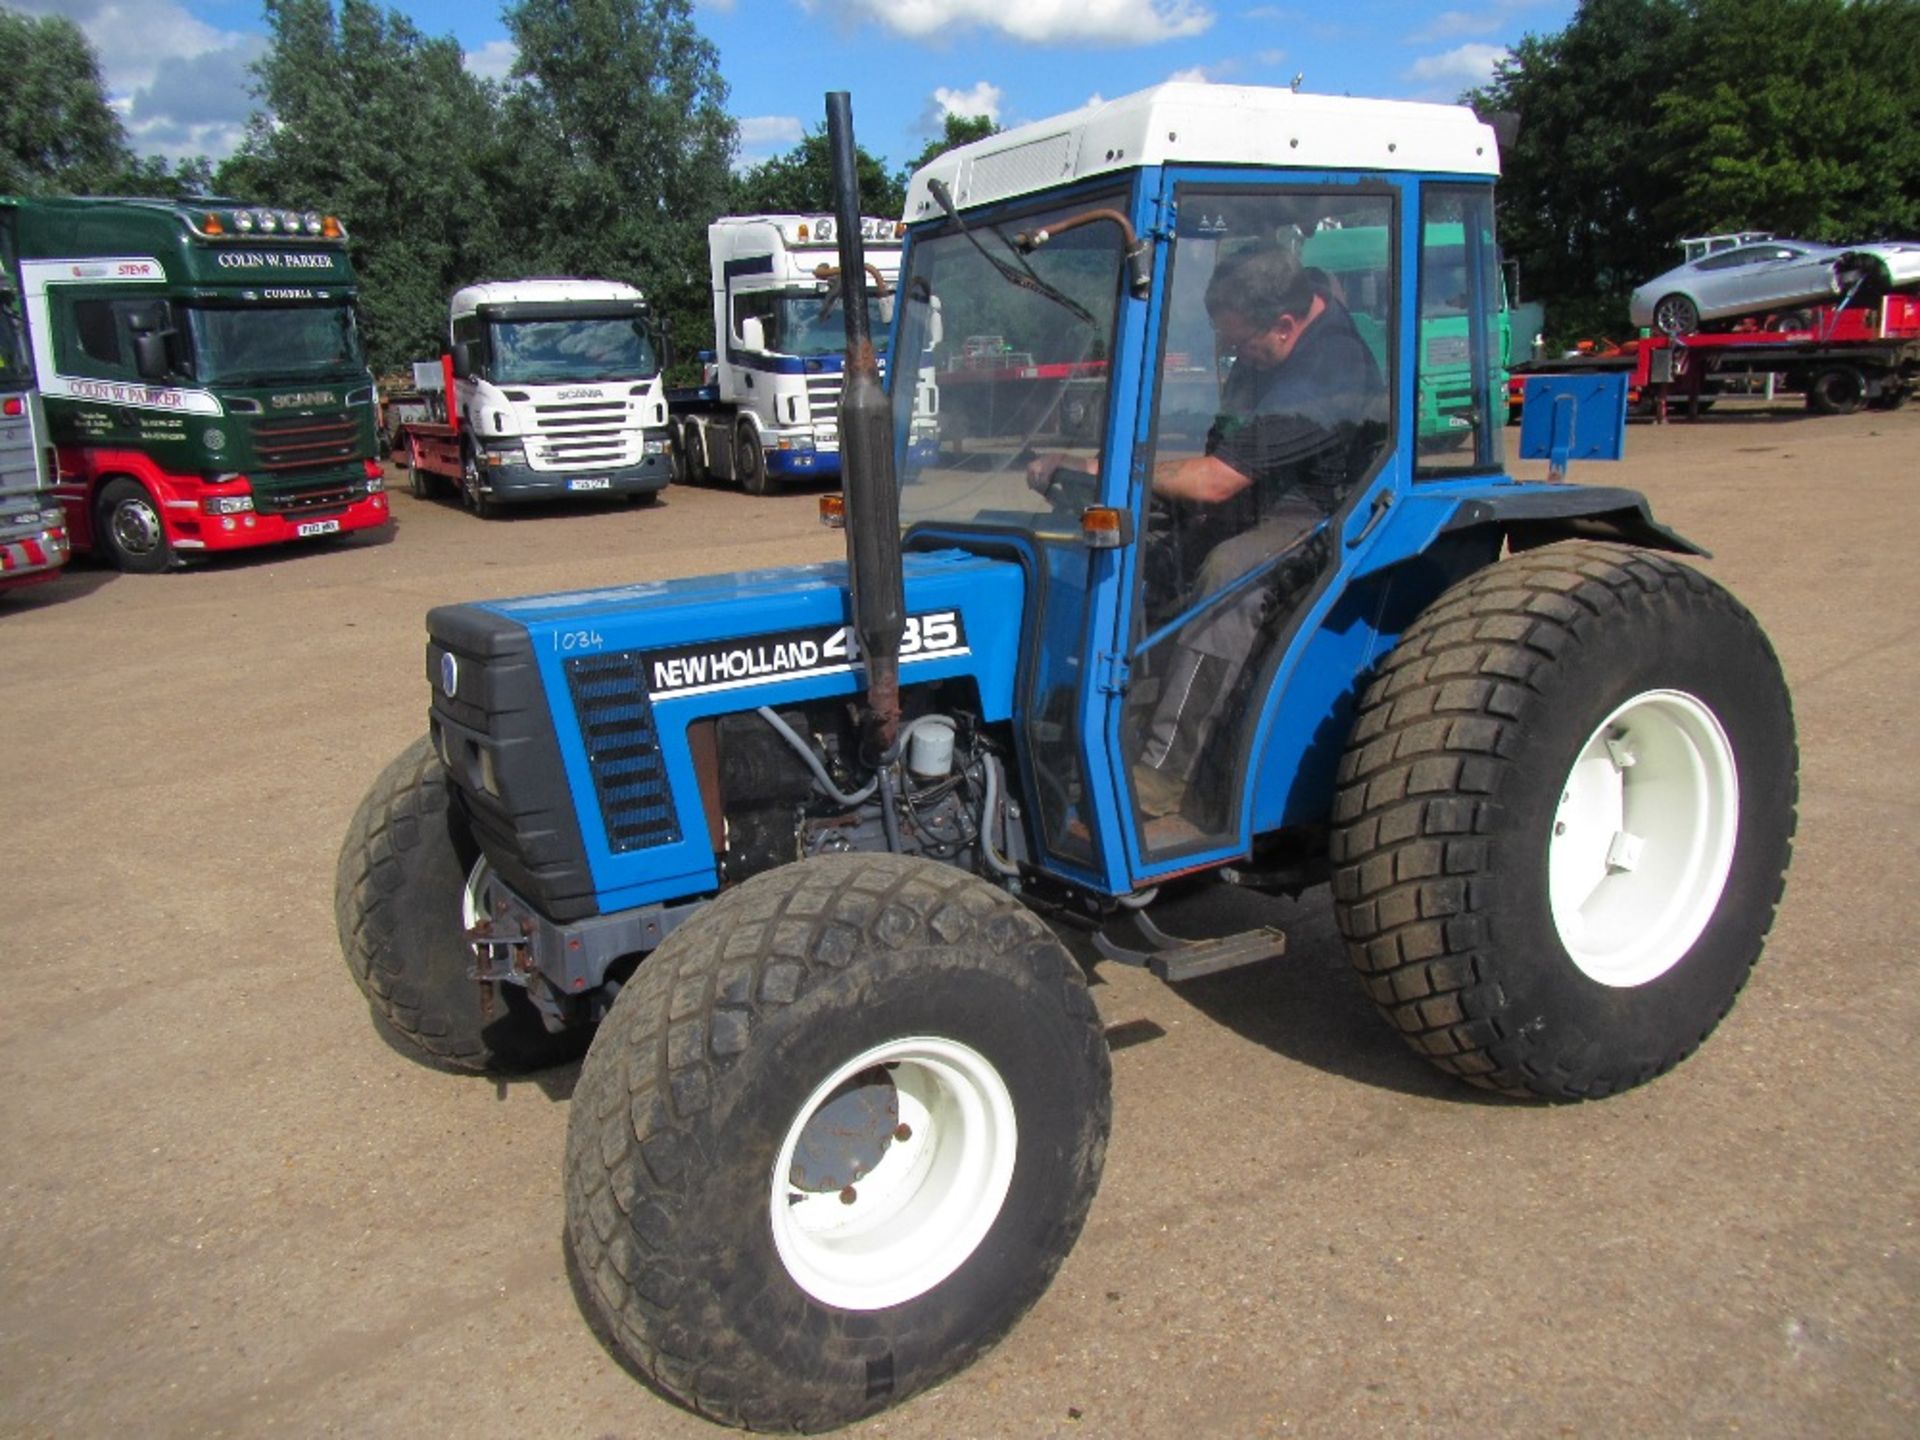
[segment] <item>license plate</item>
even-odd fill
[[[297,534],[302,537],[335,533],[340,530],[340,522],[336,518],[317,521],[300,523],[297,528]]]
[[[567,488],[571,491],[581,491],[604,490],[610,488],[610,477],[581,477],[569,480]]]

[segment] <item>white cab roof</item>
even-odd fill
[[[534,302],[548,303],[555,302],[618,300],[640,300],[644,298],[640,290],[625,283],[605,280],[558,277],[507,281],[490,281],[463,287],[455,292],[450,301],[450,313],[455,316],[470,314],[480,306]]]
[[[988,137],[938,157],[914,175],[909,187],[905,217],[911,223],[941,214],[927,187],[929,179],[942,179],[959,207],[985,205],[1098,174],[1176,163],[1340,171],[1411,171],[1493,177],[1499,169],[1494,131],[1465,107],[1296,93],[1286,89],[1181,82],[1162,85]]]

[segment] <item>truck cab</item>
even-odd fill
[[[545,278],[480,283],[457,290],[450,301],[449,338],[458,424],[476,495],[484,503],[529,500],[595,492],[641,497],[654,495],[670,481],[672,464],[661,375],[664,349],[642,291],[620,282],[593,279]]]
[[[354,312],[356,289],[344,228],[338,218],[211,198],[193,201],[74,198],[0,201],[0,219],[17,253],[36,374],[58,460],[57,487],[76,549],[95,549],[124,570],[159,571],[187,557],[382,526],[390,520],[375,448],[374,391]]]
[[[846,335],[835,216],[785,214],[723,217],[708,227],[715,349],[700,388],[674,392],[681,450],[691,477],[732,480],[757,494],[781,478],[835,478],[841,473],[838,416]],[[860,223],[872,290],[867,305],[876,337],[885,336],[902,244],[896,221],[862,216]],[[885,373],[884,342],[876,339]]]
[[[67,560],[69,553],[65,514],[52,493],[51,449],[46,443],[44,418],[34,381],[18,296],[9,268],[0,263],[0,592],[52,577]]]

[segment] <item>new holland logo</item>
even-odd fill
[[[820,676],[851,671],[859,661],[858,645],[850,625],[815,627],[733,641],[717,641],[646,653],[642,658],[643,676],[654,699],[666,700],[805,676]],[[969,653],[960,611],[945,610],[908,616],[901,644],[902,664]]]

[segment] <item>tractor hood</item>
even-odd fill
[[[713,855],[688,737],[691,722],[722,714],[860,692],[866,683],[854,631],[844,563],[653,582],[505,601],[439,607],[430,612],[427,663],[437,747],[502,878],[556,920],[700,892],[714,885]],[[1026,585],[1019,566],[953,549],[905,556],[906,629],[900,656],[902,690],[933,680],[972,677],[983,720],[1010,718]]]

